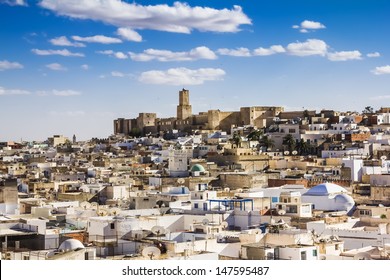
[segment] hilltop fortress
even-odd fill
[[[177,112],[176,117],[164,118],[158,118],[156,113],[139,113],[139,117],[132,119],[117,118],[114,122],[114,134],[137,135],[155,134],[177,130],[181,131],[200,130],[221,130],[230,132],[232,126],[240,126],[249,125],[259,127],[266,127],[273,123],[274,119],[279,113],[284,111],[284,107],[264,106],[241,107],[239,111],[226,112],[218,110],[210,110],[196,114],[192,114],[192,107],[189,98],[189,90],[183,89],[179,92],[179,104],[177,107]]]

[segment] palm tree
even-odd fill
[[[301,155],[305,155],[309,153],[311,146],[310,148],[310,144],[309,144],[305,141],[303,140],[305,139],[301,139],[297,144],[297,150],[300,156]]]
[[[288,150],[290,153],[294,150],[296,145],[296,141],[292,135],[291,134],[287,134],[283,139],[283,145],[286,145]]]
[[[261,129],[257,129],[252,131],[247,135],[247,140],[250,141],[257,141],[258,143],[258,148],[259,148],[261,141],[262,138],[264,134],[264,131]]]
[[[259,142],[260,142],[260,146],[265,147],[267,151],[269,148],[272,149],[276,146],[275,145],[274,140],[273,140],[266,135],[264,135]]]
[[[232,137],[231,139],[233,145],[234,143],[237,149],[241,144],[241,136],[236,132],[234,132]]]

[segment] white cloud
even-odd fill
[[[165,71],[161,71],[155,70],[144,72],[140,75],[139,80],[140,82],[148,84],[174,85],[178,86],[191,85],[198,85],[202,84],[206,81],[211,81],[222,80],[224,75],[226,74],[224,70],[217,68],[202,68],[194,70],[186,68],[172,68]]]
[[[66,49],[58,50],[48,50],[32,49],[32,52],[38,55],[46,56],[49,55],[59,55],[69,57],[84,57],[84,54],[82,53],[73,53]]]
[[[0,86],[0,96],[5,95],[26,95],[30,94],[30,92],[25,90],[17,89],[7,89]]]
[[[58,63],[50,63],[52,64],[47,64],[46,67],[52,70],[57,71],[66,71],[67,69],[67,68]]]
[[[260,47],[256,49],[253,51],[253,55],[260,56],[267,56],[279,53],[285,53],[286,51],[284,47],[280,45],[274,45],[269,48],[264,48]]]
[[[316,39],[309,39],[304,42],[289,43],[287,47],[286,46],[287,53],[292,55],[299,56],[305,56],[316,55],[325,56],[327,53],[328,46],[327,45],[324,41]]]
[[[106,50],[104,51],[97,51],[97,53],[102,54],[103,54],[113,57],[120,59],[127,59],[128,57],[128,55],[122,52],[115,52],[112,50]]]
[[[166,4],[154,5],[144,5],[117,0],[102,0],[98,1],[84,0],[42,0],[39,5],[60,15],[67,16],[73,18],[100,21],[119,27],[125,27],[133,29],[148,29],[180,33],[189,33],[194,29],[202,31],[227,32],[236,32],[240,31],[239,26],[245,24],[251,24],[251,20],[244,14],[240,6],[235,6],[231,9],[224,8],[220,10],[208,7],[192,7],[185,3],[175,2],[172,7]]]
[[[0,0],[0,4],[7,4],[11,6],[28,6],[26,0]]]
[[[325,25],[319,22],[312,21],[308,20],[304,20],[304,21],[299,24],[301,25],[293,25],[292,28],[295,29],[300,29],[299,31],[302,33],[306,33],[320,29],[325,29],[326,27]]]
[[[89,65],[85,64],[84,64],[80,66],[83,70],[88,70],[89,69]]]
[[[379,52],[372,52],[374,53],[369,53],[368,52],[367,57],[372,58],[380,57],[381,56]]]
[[[123,77],[127,76],[127,75],[121,72],[117,71],[112,71],[111,74],[111,76],[116,77]]]
[[[70,96],[74,96],[81,95],[81,93],[77,91],[71,90],[52,90],[52,94],[56,96],[61,96],[65,97]]]
[[[372,73],[376,75],[390,74],[390,65],[386,65],[386,66],[377,67],[373,70],[371,70]]]
[[[96,36],[84,37],[76,36],[72,36],[72,39],[76,41],[86,42],[91,43],[112,44],[117,43],[122,43],[122,40],[121,40],[117,38],[109,37],[102,35],[94,35]]]
[[[217,53],[221,55],[233,56],[238,57],[247,57],[251,56],[251,53],[249,49],[247,48],[239,47],[241,48],[232,49],[222,48],[217,50]]]
[[[120,36],[125,40],[130,41],[138,42],[142,42],[142,36],[138,33],[132,29],[131,28],[121,27],[122,28],[118,28],[117,33]]]
[[[2,60],[4,61],[0,61],[0,71],[8,70],[13,69],[21,69],[25,67],[21,64],[17,62],[10,62],[6,60]]]
[[[148,61],[155,60],[164,62],[171,61],[192,61],[202,59],[208,59],[210,60],[218,58],[213,51],[208,48],[204,46],[201,46],[190,50],[190,51],[186,52],[174,52],[167,50],[149,49],[145,50],[141,53],[134,53],[130,52],[129,54],[131,59],[135,61]]]
[[[382,96],[378,96],[370,97],[369,99],[371,100],[378,101],[390,99],[390,95],[380,95]]]
[[[326,26],[319,22],[312,21],[308,20],[305,20],[300,24],[301,28],[308,29],[322,29],[326,28]]]
[[[81,47],[85,47],[85,44],[77,42],[73,42],[69,41],[67,37],[65,36],[61,36],[59,37],[54,38],[48,41],[50,42],[50,43],[57,46],[64,46]]]
[[[341,61],[354,60],[358,60],[362,59],[362,55],[359,51],[355,50],[353,51],[344,51],[329,53],[327,55],[328,59],[332,61]]]

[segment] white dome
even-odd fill
[[[61,243],[59,250],[62,250],[66,252],[68,251],[72,251],[81,248],[81,249],[85,248],[83,244],[78,240],[74,239],[68,239]]]
[[[325,183],[315,186],[302,195],[307,196],[326,196],[332,194],[347,193],[347,190],[344,188],[338,185],[331,183]]]

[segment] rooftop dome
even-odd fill
[[[73,251],[80,248],[82,249],[85,248],[83,244],[78,240],[74,239],[68,239],[61,243],[61,244],[59,248],[57,249],[62,250],[66,252],[69,251]]]
[[[305,193],[302,195],[307,196],[326,196],[332,194],[347,193],[347,190],[340,186],[332,183],[324,183],[313,187]]]
[[[199,164],[196,164],[192,166],[190,171],[193,172],[205,172],[205,170],[203,166]]]

